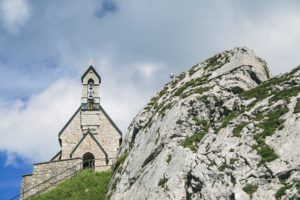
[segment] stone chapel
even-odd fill
[[[58,134],[58,139],[61,149],[50,161],[41,163],[34,164],[32,174],[23,175],[21,189],[21,199],[24,199],[54,186],[63,179],[71,176],[74,171],[83,169],[84,168],[91,168],[97,171],[108,169],[113,164],[116,159],[117,154],[122,138],[122,133],[100,104],[100,95],[99,91],[101,82],[101,78],[93,66],[92,64],[81,77],[82,87],[82,91],[81,104],[66,124]]]

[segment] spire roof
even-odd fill
[[[82,75],[81,79],[82,83],[84,78],[91,69],[99,79],[100,84],[101,82],[101,78],[99,74],[97,72],[93,66],[94,65],[90,65],[90,67],[86,70],[84,74]]]

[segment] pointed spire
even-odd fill
[[[92,59],[91,58],[88,64],[90,66],[94,66],[95,65],[95,61]]]

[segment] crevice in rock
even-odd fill
[[[231,194],[229,197],[230,200],[235,200],[235,193],[234,192],[232,193]]]
[[[251,79],[257,83],[259,86],[262,82],[253,71],[248,71],[249,74]]]
[[[297,171],[297,169],[290,169],[292,170],[285,171],[279,174],[278,175],[279,180],[282,182],[285,182],[288,178],[289,180],[290,175],[291,177],[292,172]]]
[[[191,200],[194,195],[198,194],[200,199],[202,196],[201,191],[203,186],[203,182],[197,177],[193,175],[192,176],[192,171],[189,171],[187,175],[186,188],[186,200]],[[192,192],[189,192],[189,190],[190,188]]]
[[[142,165],[143,168],[145,166],[158,156],[162,150],[164,146],[164,143],[159,143],[161,144],[150,153],[150,154],[145,160]]]

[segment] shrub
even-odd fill
[[[253,193],[255,193],[257,191],[258,187],[257,185],[247,184],[244,188],[243,186],[243,191],[247,193],[252,198]]]

